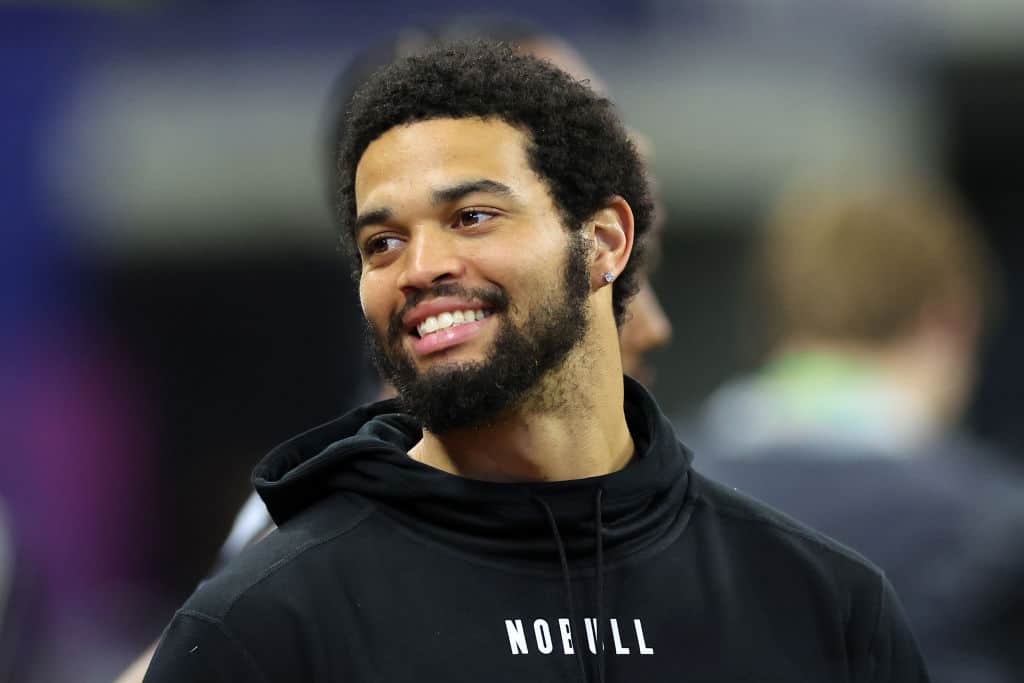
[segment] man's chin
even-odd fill
[[[464,382],[470,382],[485,369],[485,360],[478,358],[467,358],[465,354],[453,349],[442,351],[418,358],[406,350],[400,354],[392,355],[390,365],[391,371],[386,373],[391,381],[398,387],[416,389],[419,394],[425,393],[431,388],[437,388],[445,386],[456,386]]]
[[[419,419],[430,432],[439,433],[455,430],[480,427],[507,408],[516,396],[500,389],[501,382],[492,377],[487,367],[480,364],[470,365],[459,363],[449,366],[431,369],[408,377],[399,385],[399,396],[408,411]]]
[[[466,360],[459,358],[436,358],[432,362],[417,364],[415,376],[409,380],[420,386],[460,386],[466,383],[472,383],[484,369],[484,363],[479,360]]]

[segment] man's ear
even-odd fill
[[[634,222],[632,210],[624,198],[615,194],[607,203],[605,207],[594,213],[585,223],[585,227],[594,243],[595,249],[592,254],[591,269],[591,283],[595,289],[608,284],[624,270],[632,252],[634,237]]]

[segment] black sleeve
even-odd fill
[[[200,613],[180,610],[164,632],[145,677],[143,683],[179,683],[184,680],[193,683],[218,683],[239,682],[267,683],[267,678],[261,673],[249,652],[230,634],[219,620]]]
[[[929,683],[930,679],[926,665],[908,623],[901,604],[890,583],[883,575],[880,580],[879,602],[877,623],[869,652],[868,674],[865,680],[869,683]]]

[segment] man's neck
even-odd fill
[[[464,477],[490,481],[560,481],[605,475],[624,468],[634,455],[634,446],[623,411],[623,385],[621,371],[602,373],[604,378],[592,378],[585,389],[576,386],[572,399],[540,410],[528,400],[523,407],[500,417],[490,424],[480,428],[435,434],[425,430],[422,438],[409,452],[411,457],[430,466]],[[565,377],[553,381],[565,386]]]

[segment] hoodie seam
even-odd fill
[[[853,563],[870,570],[873,575],[881,576],[882,572],[868,560],[855,551],[836,542],[823,539],[796,526],[781,520],[775,520],[761,515],[751,514],[742,510],[710,500],[702,490],[695,495],[708,509],[730,518],[738,520],[767,526],[788,536],[795,537],[808,542],[832,556],[839,556]]]
[[[746,514],[738,510],[722,507],[704,499],[702,503],[711,510],[719,513],[723,516],[738,520],[767,526],[786,535],[792,536],[808,542],[831,555],[840,556],[854,563],[871,569],[873,574],[878,575],[880,571],[855,552],[837,545],[833,545],[811,534],[806,533],[782,523],[755,515]]]
[[[314,548],[333,541],[352,531],[375,512],[376,504],[368,503],[364,509],[355,515],[347,525],[326,535],[308,540],[266,568],[247,585],[239,590],[227,603],[222,612],[225,619],[237,603],[250,591],[269,578],[304,553]]]
[[[194,610],[182,608],[178,612],[178,616],[189,617],[204,622],[216,628],[226,640],[234,646],[241,654],[248,667],[259,676],[259,680],[266,683],[268,680],[253,656],[240,640],[234,636],[222,619]]]
[[[877,656],[875,651],[878,641],[884,615],[886,608],[886,593],[883,576],[879,576],[878,587],[878,603],[874,628],[871,636],[871,640],[867,652],[867,660],[865,668],[865,675],[864,680],[868,681],[873,677],[874,671],[877,666]]]

